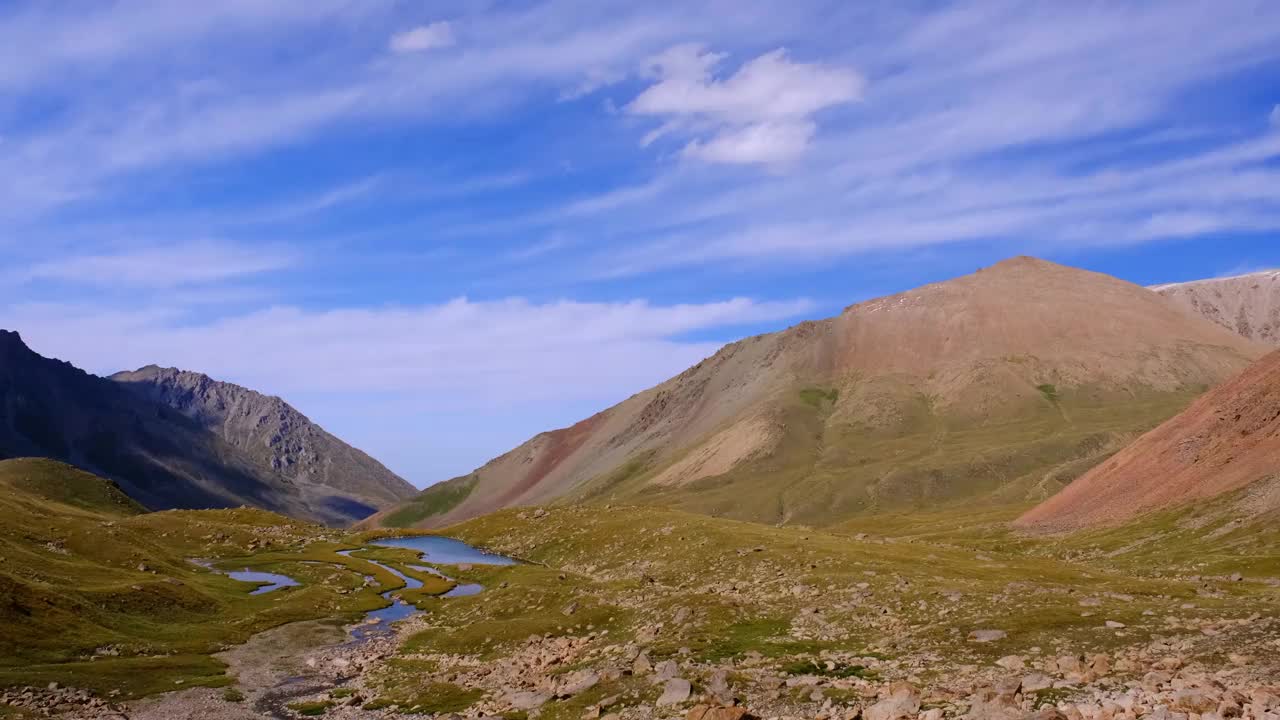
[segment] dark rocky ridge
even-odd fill
[[[341,525],[349,523],[389,500],[372,501],[385,496],[386,487],[363,491],[357,476],[343,489],[307,482],[263,463],[260,455],[244,451],[199,421],[139,391],[137,387],[89,374],[66,362],[43,357],[27,347],[16,332],[0,331],[0,458],[45,457],[63,461],[115,481],[129,496],[151,509],[254,506],[313,521]]]
[[[365,453],[343,442],[314,423],[279,397],[265,395],[234,384],[215,380],[204,374],[151,365],[135,371],[116,373],[111,379],[179,412],[246,454],[255,464],[270,468],[298,486],[329,496],[336,507],[351,503],[364,507],[363,515],[417,493],[413,486]]]

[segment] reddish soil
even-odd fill
[[[507,506],[518,500],[524,493],[535,487],[561,463],[573,455],[591,435],[606,417],[606,413],[599,413],[570,427],[556,430],[550,432],[548,445],[528,472],[499,496],[493,509],[499,509]]]
[[[1109,460],[1018,519],[1019,526],[1049,529],[1069,529],[1123,521],[1143,513],[1184,504],[1230,492],[1280,473],[1280,352],[1273,353],[1195,402],[1189,409],[1144,436]]]

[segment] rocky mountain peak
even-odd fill
[[[18,332],[0,329],[0,353],[32,352],[26,345]]]
[[[417,492],[413,486],[364,453],[339,440],[280,398],[266,395],[242,386],[218,380],[202,373],[150,365],[134,371],[116,373],[111,379],[155,401],[168,406],[215,433],[262,464],[301,486],[318,492],[335,493],[371,511]]]

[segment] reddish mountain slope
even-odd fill
[[[1280,352],[1274,352],[1232,380],[1201,397],[1184,412],[1149,433],[1019,519],[1020,526],[1066,529],[1123,521],[1143,513],[1214,497],[1280,475]]]

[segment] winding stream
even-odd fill
[[[261,716],[284,720],[297,716],[288,706],[294,700],[343,686],[351,680],[351,676],[330,677],[300,666],[295,674],[279,675],[253,692],[252,709]],[[368,544],[378,546],[405,548],[417,551],[421,562],[456,566],[465,571],[467,565],[516,565],[519,561],[484,551],[454,539],[434,536],[387,538]],[[405,583],[404,588],[382,592],[381,596],[390,602],[390,606],[366,613],[364,621],[350,630],[350,640],[334,646],[353,650],[369,639],[389,636],[394,632],[393,623],[421,613],[415,606],[393,597],[402,590],[421,589],[423,583],[383,563],[359,557],[398,577]],[[210,560],[188,559],[193,563],[241,581],[260,584],[249,595],[262,595],[282,588],[301,585],[298,581],[286,575],[248,570],[226,572],[215,567]],[[463,582],[439,597],[454,598],[475,595],[485,589],[481,584]],[[423,563],[406,566],[417,572],[429,573],[448,580],[453,580],[435,568]],[[272,634],[284,632],[284,627],[256,635],[245,647],[261,640],[270,644],[277,641]],[[301,561],[310,565],[338,566],[335,562]],[[338,552],[349,558],[359,549]],[[268,661],[274,663],[274,655],[268,655]],[[310,649],[328,646],[306,646]]]
[[[481,550],[456,539],[434,536],[415,536],[413,537],[387,538],[371,542],[375,546],[413,549],[418,552],[421,561],[447,565],[499,565],[504,566],[518,564],[513,559]],[[357,642],[392,633],[391,623],[408,618],[421,612],[415,605],[393,597],[397,592],[422,588],[423,583],[385,564],[366,558],[358,558],[384,569],[405,581],[405,588],[387,591],[380,595],[392,604],[382,609],[369,611],[361,624],[354,627],[351,632],[353,639]],[[439,597],[450,598],[470,596],[480,593],[484,588],[480,584],[466,583],[457,585]],[[434,568],[423,565],[409,565],[411,569],[432,574],[447,580],[454,580]],[[356,550],[346,550],[338,553],[349,558]]]

